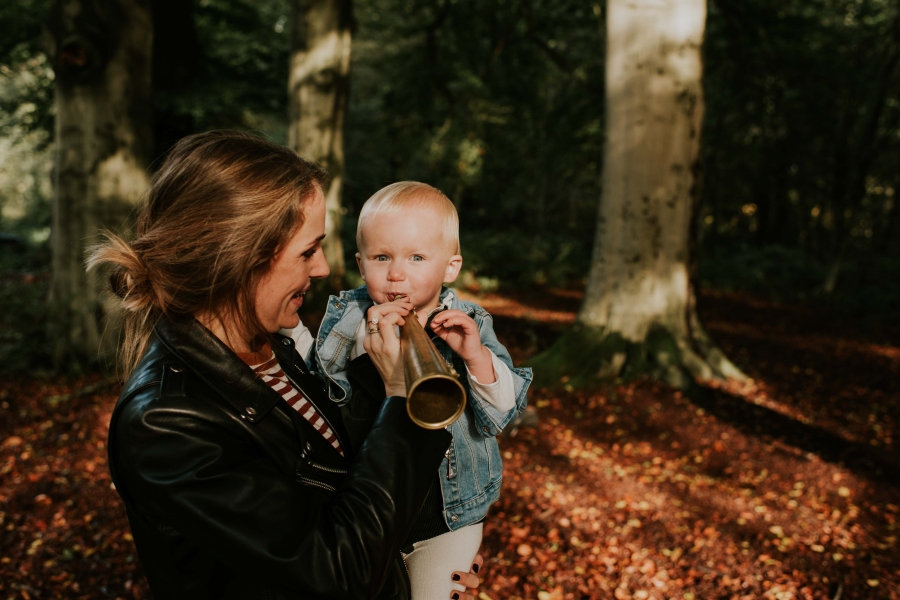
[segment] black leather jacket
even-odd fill
[[[221,598],[241,600],[303,598],[329,599],[410,598],[408,578],[399,551],[451,439],[446,430],[430,431],[415,426],[406,415],[404,398],[390,398],[385,401],[368,436],[358,449],[352,448],[337,408],[326,397],[318,380],[308,372],[290,339],[279,337],[272,348],[289,379],[310,399],[335,432],[348,456],[343,458],[245,364],[197,321],[178,324],[161,320],[140,363],[125,386],[111,418],[108,448],[112,478],[124,501],[136,546],[156,600]]]

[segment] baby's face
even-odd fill
[[[361,233],[362,243],[356,256],[360,272],[367,285],[370,296],[378,303],[392,302],[398,294],[407,296],[418,310],[430,310],[438,305],[442,283],[454,281],[459,272],[462,260],[459,255],[455,255],[443,237],[441,217],[426,208],[415,208],[391,215],[376,215],[365,222]]]

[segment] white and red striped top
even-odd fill
[[[260,351],[252,353],[238,353],[239,357],[251,367],[264,382],[281,395],[288,404],[301,415],[343,456],[344,452],[337,437],[327,423],[305,396],[293,387],[278,362],[270,346],[266,344]]]

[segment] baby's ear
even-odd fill
[[[360,274],[362,279],[365,280],[365,274],[363,264],[361,259],[361,255],[358,251],[355,255],[355,256]]]
[[[444,283],[450,283],[456,280],[461,270],[462,263],[463,261],[462,256],[457,254],[450,257],[445,273]]]

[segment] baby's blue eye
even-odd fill
[[[377,261],[385,261],[389,260],[387,256],[383,255],[379,255],[375,257],[376,262]]]
[[[412,258],[413,261],[420,261],[424,260],[424,257],[420,255],[416,255],[412,256]]]

